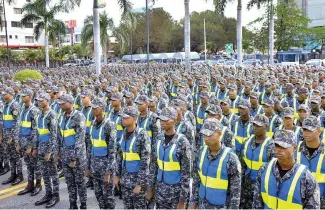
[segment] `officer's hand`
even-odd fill
[[[58,154],[57,152],[54,156],[54,162],[57,163],[58,163],[58,162],[60,158],[59,152]]]
[[[75,168],[76,166],[76,160],[74,160],[70,162],[69,167],[71,168]]]
[[[85,168],[85,175],[86,177],[90,177],[90,172],[89,168]]]
[[[194,209],[192,210],[196,209],[196,205],[192,204],[194,205],[191,205],[189,209]]]
[[[32,153],[32,156],[35,157],[37,156],[38,152],[37,148],[36,150],[35,148]]]
[[[114,176],[114,184],[117,189],[119,189],[119,184],[120,178],[118,176]]]
[[[21,147],[20,143],[18,143],[16,147],[17,154],[18,153],[20,153]]]
[[[49,152],[47,153],[46,153],[44,157],[44,161],[47,162],[50,160],[51,153]]]
[[[9,137],[7,143],[10,144],[11,144],[12,140],[12,137]]]
[[[151,201],[153,197],[153,189],[152,188],[148,188],[147,191],[146,195],[146,199],[149,201]]]
[[[133,192],[137,195],[139,195],[141,190],[141,186],[140,185],[136,185],[134,189],[133,188]]]
[[[0,143],[2,143],[3,138],[1,134],[0,139]]]
[[[32,147],[30,146],[26,149],[25,153],[26,155],[30,155],[32,152]]]
[[[111,174],[106,172],[104,178],[104,184],[109,184],[110,180],[110,176]]]
[[[185,201],[180,201],[177,205],[177,207],[175,208],[180,209],[185,209],[186,205],[185,206]]]

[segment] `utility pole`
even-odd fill
[[[206,41],[206,27],[205,18],[204,21],[204,42],[205,56],[205,60],[206,62],[207,54]]]

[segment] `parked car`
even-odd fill
[[[238,63],[237,60],[227,60],[224,64],[224,65],[229,66],[231,66],[236,67]]]
[[[308,61],[304,64],[307,66],[325,66],[325,64],[324,60],[318,59],[312,59]]]
[[[242,65],[245,66],[256,66],[261,65],[261,61],[257,59],[247,59],[249,60],[245,60]]]

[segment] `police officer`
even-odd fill
[[[274,109],[274,101],[270,99],[268,99],[264,101],[264,106],[263,104],[264,111],[264,115],[268,117],[269,119],[269,125],[267,131],[267,136],[268,136],[272,138],[274,134],[274,133],[279,127],[282,123],[282,122],[281,118],[277,115],[275,114]]]
[[[78,209],[77,202],[77,194],[79,195],[79,199],[81,204],[80,209],[86,209],[87,194],[84,176],[84,173],[86,162],[85,129],[86,124],[86,120],[84,115],[79,111],[74,108],[74,97],[70,95],[65,94],[60,97],[58,103],[63,112],[59,119],[58,130],[59,128],[58,137],[58,146],[59,150],[57,155],[62,161],[63,171],[68,190],[69,195],[70,209]]]
[[[294,125],[294,109],[290,107],[285,107],[282,113],[282,117],[283,125],[280,125],[279,128],[280,129],[290,130],[294,132],[296,136],[297,140],[297,144],[299,144],[300,141],[303,141],[303,134],[302,130],[300,126]]]
[[[205,120],[204,124],[200,132],[204,135],[205,146],[200,149],[194,163],[194,172],[191,205],[191,209],[225,209],[223,208],[232,209],[238,209],[240,204],[241,174],[241,168],[239,160],[236,154],[231,149],[227,147],[221,142],[222,124],[216,119],[211,118]]]
[[[262,105],[260,105],[258,100],[259,94],[256,92],[252,92],[250,95],[249,99],[251,104],[250,115],[253,119],[257,114],[262,114],[264,113],[264,109],[263,109]]]
[[[93,178],[95,194],[97,200],[99,204],[100,209],[115,208],[114,189],[113,179],[115,174],[116,162],[116,127],[114,123],[104,116],[104,112],[106,104],[105,98],[94,98],[92,101],[92,113],[95,118],[92,125],[90,129],[90,139],[91,141],[87,156],[88,160],[86,169],[85,174],[87,177],[92,176]]]
[[[264,115],[259,114],[254,117],[252,122],[253,126],[253,134],[244,144],[241,151],[240,156],[243,174],[243,178],[241,198],[241,208],[246,209],[251,209],[253,200],[253,187],[255,183],[258,171],[262,165],[270,161],[274,156],[274,148],[273,139],[266,136],[266,131],[269,124],[268,118]]]
[[[30,88],[26,88],[21,91],[20,95],[24,104],[21,111],[20,116],[20,129],[19,142],[17,146],[17,153],[23,153],[24,160],[27,166],[28,182],[26,188],[18,193],[18,195],[23,195],[29,193],[33,196],[37,195],[42,189],[41,182],[41,178],[40,163],[37,158],[32,156],[32,150],[36,150],[37,132],[37,128],[36,119],[40,111],[36,108],[34,104],[32,104],[33,92]],[[34,184],[34,180],[36,177],[36,187]]]
[[[126,209],[147,209],[145,194],[146,195],[149,172],[150,155],[151,153],[150,139],[145,130],[137,126],[138,110],[134,107],[126,107],[121,115],[123,125],[125,128],[118,144],[119,146],[117,158],[117,173],[114,181],[117,188],[120,179],[121,189],[124,207]]]
[[[220,108],[221,106],[223,116],[227,118],[230,124],[230,127],[234,122],[235,121],[240,117],[238,115],[231,112],[230,109],[230,100],[229,98],[225,98],[220,101]]]
[[[171,107],[163,108],[161,115],[159,117],[164,132],[160,132],[155,143],[152,157],[152,161],[150,171],[150,175],[149,188],[147,192],[147,198],[150,202],[153,196],[153,188],[155,185],[155,201],[157,209],[165,208],[172,209],[178,208],[179,209],[184,209],[189,196],[190,170],[191,166],[190,158],[191,154],[190,145],[185,136],[176,132],[175,125],[175,121],[177,117],[177,111]]]
[[[269,208],[276,209],[320,209],[320,193],[318,184],[307,167],[295,161],[295,154],[297,146],[297,141],[293,131],[281,130],[276,132],[274,137],[275,151],[276,158],[273,158],[269,163],[262,166],[259,170],[254,188],[254,198],[252,208],[255,209]]]
[[[309,168],[319,185],[320,191],[320,197],[321,201],[320,208],[323,209],[325,208],[325,184],[322,178],[325,174],[324,170],[325,166],[324,155],[325,150],[324,147],[324,142],[320,141],[320,136],[321,132],[319,119],[313,116],[310,116],[305,119],[302,126],[303,130],[304,141],[299,142],[296,156],[297,162],[302,164]]]
[[[296,121],[294,122],[296,126],[300,126],[301,127],[303,122],[306,117],[310,115],[310,109],[308,105],[302,104],[299,106],[298,112],[299,118],[294,120]]]
[[[44,92],[40,92],[36,99],[41,109],[41,114],[36,118],[37,127],[38,131],[36,145],[38,149],[33,151],[33,155],[34,157],[38,156],[38,160],[41,162],[41,166],[42,176],[44,180],[46,195],[34,204],[37,206],[47,203],[46,208],[50,208],[56,205],[60,201],[59,192],[59,177],[56,164],[54,160],[54,154],[58,151],[57,144],[57,121],[56,114],[49,106],[50,98],[49,94]]]
[[[16,185],[23,181],[22,166],[22,161],[19,153],[17,152],[16,147],[19,141],[19,116],[20,106],[18,102],[14,100],[13,95],[14,97],[14,90],[8,86],[2,93],[2,97],[4,101],[3,112],[3,139],[1,140],[3,143],[5,154],[5,158],[10,161],[11,176],[1,184],[7,184],[12,183],[12,185]]]
[[[78,88],[79,82],[77,81],[73,81],[71,85],[71,91],[72,95],[74,98],[73,105],[74,103],[74,108],[78,110],[81,110],[81,107],[80,94],[78,90]]]

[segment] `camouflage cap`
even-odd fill
[[[238,108],[243,108],[244,109],[252,107],[251,106],[250,101],[245,99],[241,99],[238,104]]]
[[[214,104],[210,104],[210,106],[208,108],[205,112],[208,113],[215,115],[222,115],[222,108],[221,110],[220,106]]]
[[[305,84],[310,85],[312,84],[311,80],[307,80],[306,79]]]
[[[177,96],[177,99],[184,101],[186,104],[188,100],[187,99],[185,95],[181,93],[180,92]]]
[[[172,107],[167,107],[163,108],[159,116],[157,117],[161,120],[165,121],[172,120],[176,120],[177,118],[178,113],[176,109]]]
[[[321,123],[319,119],[318,118],[318,117],[313,116],[309,116],[305,118],[302,124],[302,128],[305,129],[312,131],[316,130],[317,128],[321,127]]]
[[[314,96],[316,95],[312,96],[310,102],[313,103],[320,104],[321,100],[322,99],[318,96]]]
[[[69,102],[69,103],[73,103],[74,101],[74,97],[73,96],[68,94],[65,94],[61,96],[58,101],[58,104],[63,104]]]
[[[267,99],[266,101],[265,99],[264,105],[271,107],[275,106],[274,105],[274,101],[271,99]]]
[[[231,103],[229,98],[227,97],[226,97],[220,101],[220,105],[222,103],[230,105]]]
[[[274,144],[276,144],[284,148],[289,148],[293,146],[296,146],[297,144],[296,136],[294,132],[293,131],[281,129],[282,130],[278,130],[274,135]]]
[[[304,104],[300,104],[298,110],[298,111],[301,110],[305,110],[307,112],[311,111],[310,110],[308,105]]]
[[[114,101],[117,100],[121,100],[123,98],[123,94],[119,92],[114,92],[116,93],[113,93],[110,99]]]
[[[237,90],[237,86],[233,84],[229,84],[231,85],[228,85],[228,89],[230,89]]]
[[[268,82],[266,82],[264,86],[265,86],[265,89],[271,88],[272,86],[272,84]]]
[[[259,97],[259,93],[257,92],[251,92],[250,94],[250,98],[258,99]]]
[[[303,87],[298,90],[298,94],[308,94],[309,92],[307,88],[305,87]]]
[[[129,92],[125,92],[124,95],[125,98],[134,98],[134,97],[133,93]]]
[[[257,125],[260,126],[267,126],[269,125],[269,121],[268,117],[264,116],[266,115],[261,114],[257,114],[254,118],[252,123]]]
[[[201,92],[200,93],[200,97],[203,98],[209,98],[209,93],[207,91],[203,91]]]
[[[124,108],[123,113],[120,114],[120,116],[122,116],[124,118],[134,117],[138,117],[139,113],[137,108],[134,106],[128,106]]]
[[[9,87],[6,88],[1,92],[3,96],[4,95],[8,95],[6,94],[15,95],[15,92],[13,88]]]
[[[222,131],[223,127],[221,123],[218,119],[212,118],[207,118],[204,122],[204,123],[200,131],[200,133],[206,136],[211,136],[214,132],[218,131]]]
[[[282,118],[294,118],[294,112],[293,108],[289,107],[285,107],[282,112],[282,114],[281,112]]]
[[[42,100],[50,101],[50,95],[47,93],[43,91],[40,91],[36,98],[37,101],[44,101]]]
[[[149,103],[149,99],[148,96],[144,95],[140,95],[139,98],[138,96],[135,102],[135,103],[140,104],[148,104]]]
[[[54,87],[51,87],[50,92],[56,93],[60,92],[60,88],[56,86],[52,86]]]
[[[219,81],[220,84],[226,84],[226,80],[224,78],[220,78]]]
[[[186,105],[186,102],[182,100],[178,99],[174,99],[170,102],[177,108],[178,108],[182,107]]]
[[[294,89],[295,88],[293,84],[291,83],[287,83],[286,85],[286,89]]]
[[[28,88],[25,88],[21,90],[20,95],[20,96],[24,97],[25,96],[29,96],[31,99],[33,97],[34,93],[32,89]]]
[[[157,97],[153,96],[149,97],[149,102],[156,102],[157,104],[158,100]]]
[[[85,89],[81,92],[80,96],[83,97],[92,96],[93,94],[92,95],[92,90],[90,89]]]
[[[104,90],[108,93],[110,93],[114,92],[115,88],[114,86],[109,86]]]
[[[105,108],[107,104],[104,98],[96,97],[92,100],[92,104],[91,107],[97,109],[95,108],[100,108],[105,109]]]

